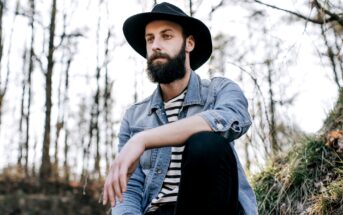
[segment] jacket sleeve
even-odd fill
[[[133,174],[129,179],[127,187],[127,191],[123,193],[123,201],[121,204],[117,199],[116,206],[112,208],[112,215],[142,215],[142,205],[143,191],[145,176],[139,163],[137,168]],[[130,139],[131,135],[130,127],[128,118],[130,115],[128,110],[125,114],[121,124],[119,135],[119,143],[118,148],[120,152],[126,142]]]
[[[243,135],[247,131],[251,124],[250,116],[248,112],[248,103],[242,91],[238,85],[232,81],[224,78],[214,78],[210,86],[210,97],[213,98],[213,106],[200,114],[207,122],[210,126],[213,131],[216,132],[222,133],[223,136],[231,141],[236,139]]]

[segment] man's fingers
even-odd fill
[[[121,191],[124,192],[126,191],[127,181],[127,168],[121,168],[121,171],[119,175],[120,179],[119,177],[120,183]]]
[[[110,187],[108,194],[109,199],[112,207],[116,206],[115,205],[115,192],[111,183],[109,187]]]
[[[118,165],[114,164],[111,167],[111,172],[108,178],[107,183],[107,196],[110,202],[112,207],[116,206],[115,205],[116,195],[116,189],[115,184],[118,179],[116,178],[118,178],[116,173],[118,172]]]
[[[108,200],[107,195],[107,188],[108,190],[107,185],[108,187],[107,183],[107,179],[104,186],[103,195],[103,205],[106,205]]]
[[[117,168],[115,172],[114,171],[113,187],[115,192],[115,196],[120,200],[121,203],[123,201],[122,192],[120,187],[120,183],[119,172],[121,168]]]
[[[117,197],[121,203],[123,200],[123,191],[124,193],[127,189],[128,177],[129,168],[125,161],[122,160],[118,157],[115,161],[111,166],[109,176],[108,176],[104,186],[103,203],[105,206],[109,201],[114,208],[116,199]]]

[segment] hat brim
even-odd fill
[[[173,15],[164,13],[152,12],[142,13],[130,17],[124,22],[123,29],[124,35],[127,41],[135,51],[145,58],[147,54],[146,52],[145,29],[146,25],[152,21],[157,20],[168,20],[179,24],[186,30],[189,35],[193,35],[195,42],[195,46],[190,55],[190,65],[193,70],[197,69],[207,61],[211,55],[212,51],[212,44],[211,35],[209,30],[206,25],[199,20],[192,17],[184,16]]]

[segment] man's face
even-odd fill
[[[175,23],[168,21],[154,21],[149,23],[146,27],[146,32],[145,36],[147,52],[147,69],[148,75],[152,82],[156,83],[167,84],[184,77],[186,72],[185,67],[185,39],[183,35],[181,26]]]

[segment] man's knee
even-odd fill
[[[200,132],[193,135],[186,141],[184,154],[185,158],[190,159],[198,163],[207,162],[210,160],[227,159],[233,156],[234,157],[231,147],[228,141],[223,137],[216,133],[212,132]]]

